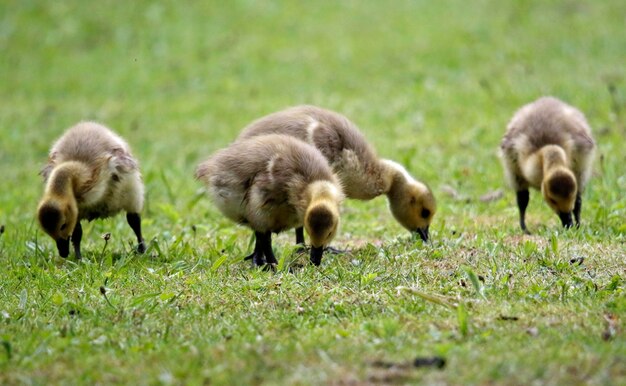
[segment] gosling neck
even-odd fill
[[[332,202],[336,202],[340,201],[343,197],[343,193],[337,188],[337,186],[330,181],[320,180],[312,183],[308,186],[304,193],[303,201],[305,202],[305,207],[308,207],[312,202],[317,201]]]
[[[565,152],[561,147],[554,145],[547,145],[542,148],[541,151],[543,171],[544,176],[548,174],[550,170],[560,167],[567,167],[567,160]]]
[[[383,172],[382,174],[384,186],[384,193],[389,197],[399,194],[406,185],[414,180],[402,165],[390,160],[380,160],[383,167]]]
[[[71,196],[75,198],[83,185],[89,180],[90,176],[89,169],[82,163],[75,161],[69,161],[60,164],[54,168],[49,178],[46,189],[49,196],[64,197]]]
[[[330,181],[315,181],[308,186],[304,191],[304,193],[301,197],[298,211],[302,211],[301,215],[303,216],[307,209],[311,207],[314,203],[324,202],[334,207],[343,199],[343,192],[335,184]]]

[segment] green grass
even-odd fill
[[[0,264],[0,384],[398,384],[626,384],[626,270],[626,154],[626,35],[624,31],[626,4],[621,0],[593,1],[348,1],[274,2],[266,1],[190,2],[46,2],[25,0],[0,3],[0,158],[2,181],[0,192]],[[350,248],[348,255],[326,256],[320,268],[293,253],[292,232],[276,237],[275,248],[282,265],[277,273],[257,271],[241,259],[250,251],[250,232],[223,219],[193,178],[195,165],[215,150],[228,144],[247,123],[265,114],[299,103],[311,103],[340,111],[357,123],[383,157],[394,158],[434,189],[439,205],[428,246],[412,238],[391,218],[383,197],[367,202],[346,202],[337,246]],[[144,228],[151,245],[146,256],[132,254],[133,235],[122,217],[85,225],[82,261],[58,259],[53,242],[39,230],[33,215],[43,187],[37,174],[55,137],[82,118],[102,121],[125,137],[140,160],[147,189]],[[586,112],[599,146],[594,175],[583,199],[583,227],[565,232],[535,191],[526,216],[532,237],[519,233],[514,195],[506,189],[496,150],[508,120],[519,106],[545,94],[556,95]],[[416,356],[443,356],[448,362],[442,370],[407,366]],[[504,188],[504,199],[484,204],[477,197]],[[611,314],[616,333],[605,336]],[[108,231],[113,235],[107,245],[100,236]],[[375,365],[379,361],[396,363],[389,368]],[[581,265],[569,261],[583,257]]]

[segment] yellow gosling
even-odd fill
[[[595,143],[592,137],[591,130],[583,114],[573,107],[553,97],[543,97],[519,109],[509,123],[500,147],[500,154],[506,176],[510,186],[516,191],[517,200],[520,216],[520,227],[525,233],[529,233],[525,220],[525,214],[529,199],[529,187],[540,190],[546,202],[559,217],[564,227],[568,228],[573,225],[572,213],[577,226],[579,226],[582,203],[582,193],[590,177],[595,148]]]
[[[310,258],[313,264],[320,265],[324,249],[335,236],[339,225],[339,208],[343,197],[342,188],[325,158],[313,147],[292,137],[272,134],[239,141],[219,151],[198,166],[195,177],[207,185],[209,195],[220,211],[228,218],[253,230],[256,238],[254,252],[245,259],[251,259],[256,266],[277,264],[271,245],[271,234],[296,227],[306,227],[312,246]]]
[[[137,162],[133,157],[126,142],[106,127],[93,122],[82,122],[71,128],[52,146],[47,164],[41,172],[46,183],[44,193],[37,210],[39,223],[44,231],[55,240],[60,256],[65,257],[69,256],[69,242],[72,241],[76,258],[81,259],[80,245],[82,236],[81,220],[86,219],[90,221],[97,218],[104,218],[112,216],[123,210],[127,212],[127,221],[136,235],[139,244],[137,249],[142,254],[145,250],[145,243],[141,233],[141,220],[140,213],[143,206],[144,188]]]

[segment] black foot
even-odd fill
[[[278,263],[273,253],[271,246],[271,232],[255,232],[255,248],[253,253],[245,258],[245,260],[251,260],[255,266],[265,266],[266,264],[270,266],[274,266]]]
[[[267,272],[276,272],[276,270],[277,264],[271,264],[267,263],[269,264],[265,264],[262,269]]]
[[[262,252],[258,251],[256,251],[251,254],[247,256],[246,256],[244,260],[252,260],[253,265],[258,266],[263,266],[266,264],[265,257]]]
[[[253,266],[259,268],[260,268],[264,271],[268,271],[275,272],[276,270],[277,263],[275,263],[267,262],[264,255],[260,254],[252,253],[252,254],[248,256],[243,260],[252,260]]]
[[[266,263],[270,265],[277,265],[278,263],[278,262],[273,253],[274,252],[270,253],[266,251],[265,256]]]
[[[262,253],[257,254],[257,252],[255,252],[245,257],[244,260],[253,260],[254,265],[263,265],[267,263],[268,264],[276,264],[278,263],[274,256],[273,255],[271,256],[272,260],[268,259],[266,260],[265,255]]]
[[[146,244],[144,240],[142,240],[137,246],[136,251],[140,254],[141,254],[145,253],[146,249]]]
[[[298,254],[304,254],[308,252],[309,248],[304,244],[298,244],[295,249],[295,253]]]
[[[324,253],[337,254],[343,254],[347,253],[347,250],[343,250],[328,246],[323,249]],[[308,252],[311,248],[305,245],[305,244],[301,244],[296,246],[295,253],[299,254],[303,254]]]
[[[324,249],[324,252],[332,254],[343,254],[347,253],[347,250],[342,250],[329,246]]]

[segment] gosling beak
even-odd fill
[[[423,228],[418,228],[417,227],[416,232],[424,242],[427,242],[429,238],[429,227],[427,226]]]
[[[572,215],[572,213],[570,212],[559,212],[558,214],[563,226],[566,228],[569,228],[573,226]]]
[[[317,266],[321,265],[322,254],[323,256],[324,247],[322,246],[318,247],[314,247],[312,246],[311,248],[310,259],[313,264]]]
[[[56,245],[60,256],[64,258],[68,257],[69,253],[69,238],[65,239],[59,238],[57,239],[56,240]]]

